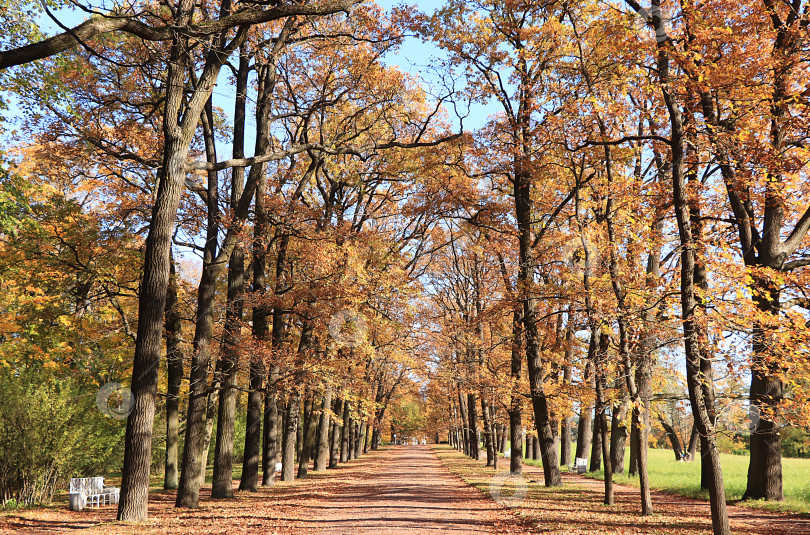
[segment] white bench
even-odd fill
[[[91,477],[89,478],[73,478],[70,480],[69,495],[69,510],[80,511],[86,507],[99,507],[103,505],[119,503],[120,488],[109,486],[104,486],[104,477]]]
[[[587,470],[587,459],[581,458],[576,458],[575,463],[570,466],[570,471],[579,474],[584,474]]]

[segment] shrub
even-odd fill
[[[15,506],[50,502],[57,490],[66,488],[68,479],[115,469],[120,465],[125,422],[105,417],[95,405],[96,387],[82,387],[72,378],[61,378],[28,368],[1,368],[0,373],[0,438],[0,499],[4,505],[14,499]]]

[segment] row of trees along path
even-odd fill
[[[489,466],[498,464],[497,448],[511,442],[510,470],[519,474],[525,428],[542,461],[544,486],[561,486],[576,414],[580,457],[589,447],[604,468],[604,503],[614,504],[613,471],[624,471],[624,447],[630,437],[630,469],[640,477],[639,514],[654,513],[647,467],[648,433],[664,402],[689,405],[715,534],[730,533],[719,447],[729,438],[751,444],[745,499],[782,500],[781,429],[808,425],[808,204],[807,5],[754,0],[735,10],[718,0],[701,3],[502,2],[449,0],[432,14],[351,0],[272,4],[180,0],[157,8],[146,2],[99,13],[47,40],[14,1],[1,10],[8,37],[0,54],[2,84],[30,113],[9,174],[16,182],[2,220],[9,267],[28,261],[59,275],[60,285],[36,279],[37,270],[16,270],[20,300],[38,292],[57,302],[73,297],[49,323],[80,331],[106,311],[119,345],[134,355],[128,376],[134,401],[126,422],[119,520],[146,521],[156,413],[165,407],[165,489],[177,488],[176,507],[196,509],[213,441],[213,498],[232,497],[236,423],[245,421],[241,490],[251,492],[274,482],[272,466],[280,458],[284,482],[337,463],[361,449],[376,449],[389,425],[447,437],[474,458],[484,448]],[[15,371],[38,366],[103,384],[119,362],[93,349],[97,338],[15,354]],[[384,56],[413,34],[444,52],[432,89],[385,62]],[[475,131],[455,132],[468,103],[495,103],[500,109]],[[215,107],[215,88],[233,92],[232,110]],[[735,406],[754,416],[751,433],[741,432]],[[31,307],[29,321],[45,328],[46,306]],[[182,255],[199,254],[201,265],[184,268]],[[73,208],[73,216],[49,209],[60,202]]]

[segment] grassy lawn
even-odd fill
[[[676,462],[672,450],[650,449],[649,454],[649,473],[652,488],[685,496],[708,499],[708,493],[700,490],[700,461]],[[810,459],[782,458],[784,502],[767,502],[760,500],[740,502],[741,505],[772,510],[798,512],[810,514]],[[745,490],[749,458],[743,455],[721,454],[721,461],[726,491],[727,500],[732,501],[740,500]],[[639,487],[638,478],[625,475],[613,475],[616,483]],[[600,471],[588,473],[587,476],[602,479],[604,474]],[[528,464],[538,466],[542,464],[539,460],[523,460]],[[625,459],[625,469],[629,464],[629,447]]]

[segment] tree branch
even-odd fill
[[[114,32],[125,32],[149,41],[167,41],[175,38],[178,34],[199,37],[215,34],[240,26],[257,24],[294,16],[325,15],[346,11],[362,0],[334,0],[304,5],[286,5],[263,9],[248,8],[211,22],[178,28],[170,25],[153,27],[131,18],[95,17],[67,31],[39,42],[0,52],[0,70],[45,58],[73,48],[99,35]]]

